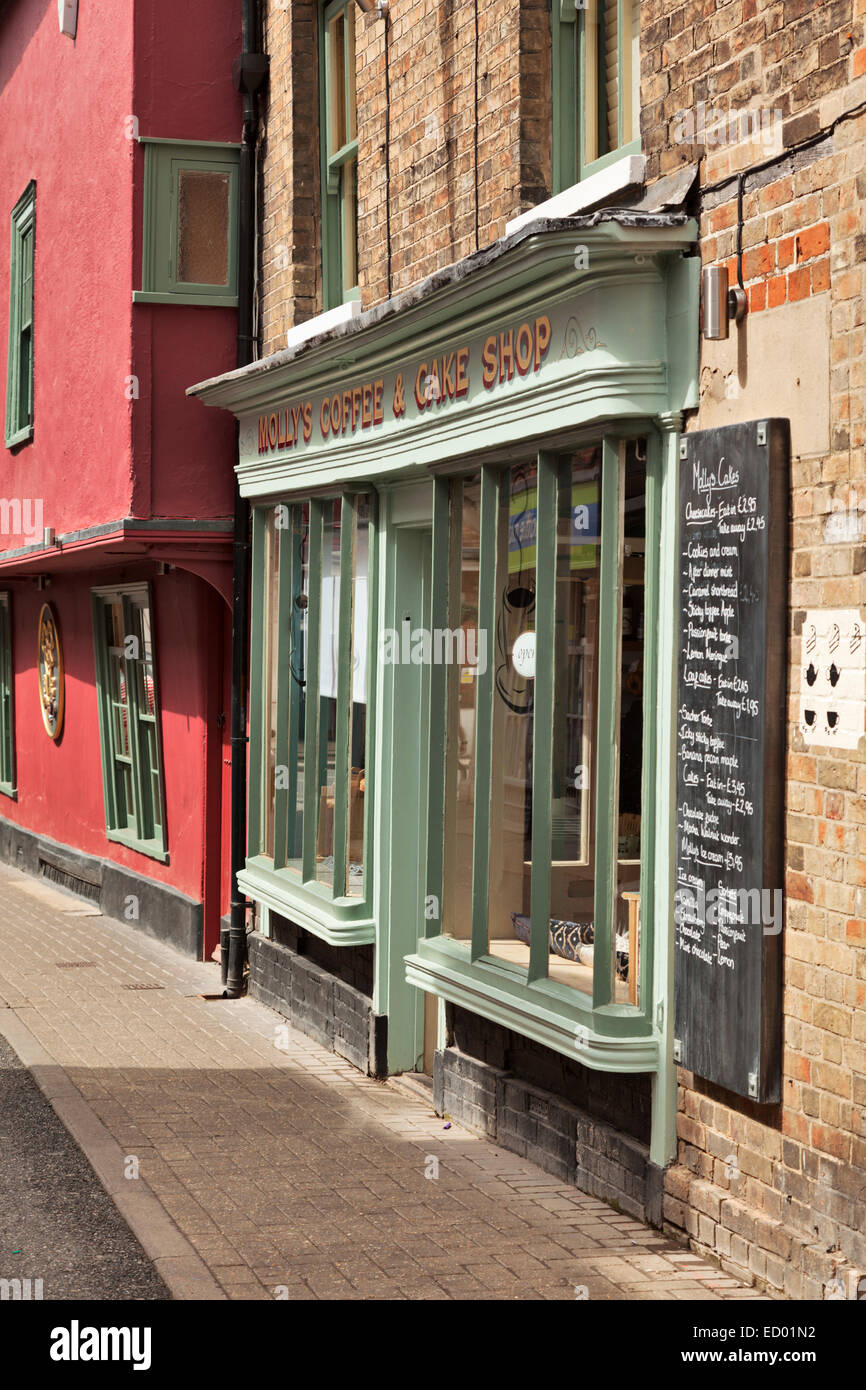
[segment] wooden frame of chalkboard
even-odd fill
[[[688,434],[681,441],[678,511],[679,602],[676,767],[676,897],[674,906],[675,1060],[698,1076],[763,1104],[780,1100],[782,1029],[781,1007],[784,864],[784,802],[788,621],[789,421],[774,418]]]

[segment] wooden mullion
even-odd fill
[[[312,499],[310,503],[309,536],[307,632],[305,733],[304,742],[304,804],[302,877],[305,882],[315,879],[318,822],[319,784],[318,780],[320,719],[319,677],[320,628],[324,505],[321,499]]]
[[[623,452],[618,440],[607,437],[603,440],[601,492],[602,502],[600,574],[598,724],[596,768],[594,924],[593,1007],[602,1007],[612,1002],[614,986],[614,916],[617,866],[618,763],[618,727],[620,702],[623,523]]]

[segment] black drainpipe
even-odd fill
[[[221,956],[222,980],[226,997],[235,998],[243,994],[246,957],[246,901],[236,880],[246,861],[247,741],[247,686],[250,536],[250,515],[248,503],[240,495],[236,479],[233,557],[231,734],[231,837],[230,860],[231,885],[230,924],[226,941],[223,933]],[[258,119],[256,95],[267,75],[268,59],[261,51],[259,0],[242,0],[242,52],[232,65],[234,87],[243,94],[243,129],[239,165],[238,289],[237,366],[249,365],[254,356],[253,317],[256,198],[254,176]]]

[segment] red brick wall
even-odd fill
[[[643,6],[643,133],[651,176],[693,161],[701,165],[700,223],[703,264],[726,263],[736,284],[737,171],[749,169],[743,201],[743,274],[751,318],[776,316],[783,332],[774,370],[788,373],[790,400],[779,394],[773,414],[792,414],[801,376],[818,351],[829,357],[829,447],[820,454],[799,449],[797,427],[792,438],[789,719],[786,794],[786,904],[784,938],[784,1051],[782,1105],[762,1108],[726,1094],[681,1070],[677,1165],[667,1174],[665,1216],[700,1248],[715,1251],[731,1269],[792,1298],[822,1298],[832,1280],[866,1269],[866,765],[863,751],[806,750],[799,727],[800,634],[805,610],[866,605],[866,400],[863,389],[866,118],[837,120],[866,99],[863,35],[864,0],[827,3],[695,0],[684,6],[653,0]],[[680,143],[675,136],[677,117],[701,101],[734,114],[743,106],[778,111],[768,143]],[[820,295],[828,305],[829,328],[824,342],[802,342],[785,328],[790,308]],[[862,501],[862,526],[833,537],[826,524],[836,510],[855,515]],[[687,427],[700,429],[707,419],[707,365],[702,370],[702,406]],[[761,372],[766,364],[749,359],[744,374]]]

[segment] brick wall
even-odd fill
[[[726,1094],[684,1071],[680,1073],[677,1164],[666,1175],[665,1219],[739,1274],[792,1298],[821,1298],[866,1264],[866,767],[863,753],[806,748],[799,726],[801,631],[805,609],[866,606],[866,403],[863,392],[866,117],[839,119],[866,99],[863,0],[828,3],[696,0],[684,6],[649,0],[642,39],[643,129],[651,176],[687,162],[700,162],[701,253],[704,264],[726,263],[736,284],[737,185],[730,175],[744,170],[743,279],[749,299],[747,346],[772,329],[778,346],[769,365],[747,348],[719,374],[718,359],[702,344],[701,407],[686,427],[702,428],[718,408],[722,390],[734,400],[753,376],[767,373],[759,413],[792,416],[789,726],[786,789],[786,876],[783,1091],[779,1107],[759,1107]],[[727,115],[735,140],[678,141],[701,100]],[[745,106],[775,113],[757,141],[729,118]],[[808,409],[818,410],[825,378],[829,426],[825,447],[809,442]],[[798,331],[796,313],[811,300],[827,327],[809,342]],[[834,512],[855,520],[833,532]]]
[[[356,80],[359,149],[358,170],[359,280],[363,305],[368,308],[504,235],[506,221],[550,194],[550,11],[545,0],[393,0],[387,28],[387,72],[390,115],[386,123],[386,25],[374,15],[356,14]],[[261,341],[264,356],[280,349],[288,328],[322,310],[318,144],[317,5],[308,0],[265,0],[265,44],[271,58],[270,83],[265,97],[262,147]],[[386,209],[386,164],[390,171],[390,204]]]
[[[311,2],[286,4],[281,0],[263,0],[264,49],[270,56],[270,78],[263,97],[259,155],[261,238],[259,253],[259,331],[263,356],[283,348],[287,329],[321,311],[320,186],[318,155],[317,5]]]

